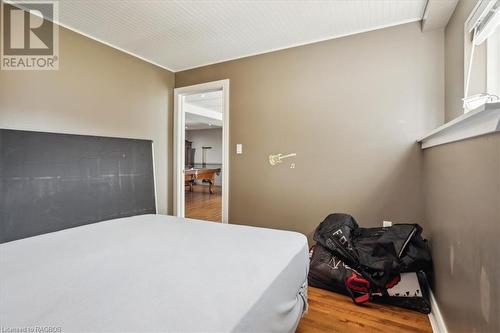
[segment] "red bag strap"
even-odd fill
[[[363,293],[368,293],[370,290],[370,282],[361,276],[354,272],[347,278],[346,282],[346,286],[352,290]]]
[[[371,300],[371,294],[369,293],[367,293],[353,299],[355,304],[360,305],[367,302]]]
[[[352,272],[351,276],[347,277],[344,282],[347,290],[350,295],[352,300],[355,304],[360,305],[369,301],[373,298],[370,291],[370,282],[354,272]],[[363,293],[362,295],[355,297],[353,290],[354,291],[359,293]]]
[[[355,304],[360,305],[372,300],[372,293],[371,286],[369,281],[358,274],[352,271],[352,274],[348,277],[344,281],[346,288]],[[390,289],[400,282],[400,275],[398,274],[391,279],[387,284],[385,289],[381,289],[386,293],[386,289]],[[362,295],[355,297],[354,292],[361,293]]]

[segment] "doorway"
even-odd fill
[[[229,181],[229,80],[222,80],[174,89],[174,215],[181,217],[228,223]]]

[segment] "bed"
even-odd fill
[[[299,233],[186,219],[162,215],[149,214],[104,221],[8,242],[0,244],[0,324],[1,328],[47,327],[66,332],[294,332],[307,304],[308,245],[306,237]]]
[[[2,331],[35,332],[293,332],[306,307],[308,252],[306,237],[298,233],[185,219],[157,214],[152,141],[146,140],[24,131],[0,129],[0,327]]]

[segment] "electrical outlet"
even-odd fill
[[[236,144],[236,154],[242,154],[242,144]]]

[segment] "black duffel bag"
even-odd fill
[[[364,279],[355,271],[339,259],[334,256],[331,251],[318,244],[311,249],[310,271],[309,269],[308,282],[309,286],[325,289],[352,297],[356,304],[363,303],[355,300],[363,297],[376,303],[388,304],[418,311],[426,314],[430,313],[431,309],[426,281],[425,273],[421,271],[414,273],[410,272],[406,273],[402,273],[398,276],[381,291],[374,292],[370,290],[368,281]]]
[[[421,236],[422,228],[416,224],[397,224],[388,228],[360,228],[353,217],[347,214],[331,214],[319,225],[315,232],[314,238],[321,247],[317,247],[319,252],[311,263],[310,275],[313,282],[319,287],[320,281],[330,286],[323,288],[341,292],[348,292],[356,303],[362,303],[372,299],[374,295],[390,297],[389,290],[399,283],[402,277],[401,273],[414,273],[404,275],[405,281],[399,285],[405,284],[410,280],[419,280],[420,284],[422,279],[432,268],[431,256],[426,242]],[[330,262],[327,266],[331,266],[333,261],[337,267],[339,261],[342,266],[340,275],[330,270],[318,271],[319,264]],[[420,287],[418,294],[423,292]],[[420,311],[427,312],[426,308]],[[347,267],[347,272],[343,269]],[[323,279],[319,278],[323,274]]]

